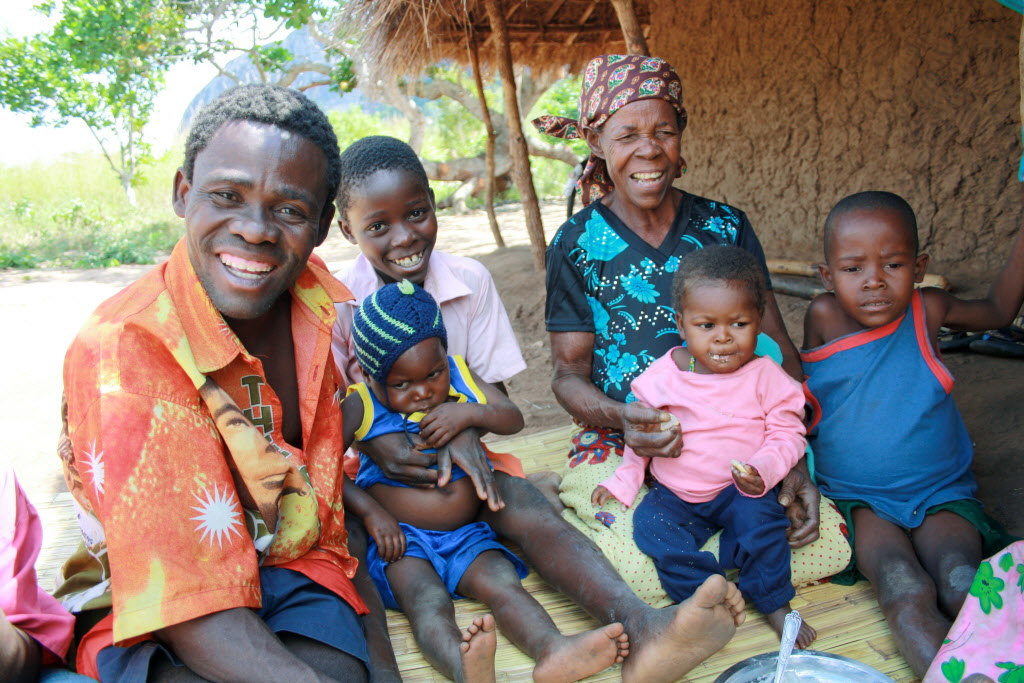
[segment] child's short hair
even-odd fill
[[[341,178],[336,197],[336,205],[339,217],[344,218],[349,205],[352,190],[368,177],[381,170],[403,170],[411,173],[429,190],[429,182],[424,167],[414,151],[407,143],[389,136],[368,136],[358,140],[345,149],[341,156]]]
[[[748,250],[732,245],[712,245],[697,250],[688,254],[680,261],[678,269],[673,279],[672,290],[673,303],[679,313],[682,309],[682,303],[688,291],[699,285],[720,281],[726,281],[740,283],[747,289],[757,310],[763,314],[766,304],[766,292],[767,288],[761,264]]]
[[[393,365],[405,352],[423,340],[436,336],[447,349],[447,336],[440,309],[433,297],[423,289],[407,280],[397,283],[391,283],[379,289],[362,301],[353,316],[353,337],[355,354],[360,365],[367,375],[384,384]]]
[[[915,213],[907,201],[895,193],[883,191],[866,191],[847,196],[839,201],[832,209],[826,218],[824,232],[824,252],[827,261],[834,231],[835,224],[840,217],[852,211],[867,211],[890,210],[899,214],[911,238],[914,254],[917,255],[919,248],[918,228]]]

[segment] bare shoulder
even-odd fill
[[[941,288],[931,287],[922,287],[917,290],[920,293],[929,330],[937,334],[938,328],[946,324],[947,315],[952,305],[963,301]]]
[[[833,293],[825,292],[815,297],[811,302],[806,311],[804,321],[804,337],[802,348],[806,350],[816,348],[841,335],[848,318],[840,307]]]

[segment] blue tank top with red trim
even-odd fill
[[[815,349],[800,353],[805,374],[805,389],[814,414],[807,437],[814,451],[817,482],[822,492],[833,499],[863,501],[882,518],[909,529],[921,525],[928,507],[975,496],[976,482],[970,469],[974,449],[952,395],[953,377],[935,353],[926,330],[922,295],[916,291],[909,307],[902,317],[882,327],[847,335]]]
[[[363,420],[354,437],[360,441],[368,441],[383,434],[399,432],[419,433],[419,422],[425,417],[425,413],[404,414],[392,411],[382,404],[364,382],[350,385],[347,394],[358,393],[363,403]],[[487,404],[486,397],[474,381],[463,356],[448,356],[450,376],[449,401]],[[407,485],[387,477],[382,470],[368,455],[359,452],[360,466],[355,482],[360,488],[367,488],[377,483],[403,487]],[[467,476],[464,470],[453,463],[451,481]],[[424,453],[430,454],[435,453],[435,449],[425,449]],[[437,469],[435,464],[430,469]]]

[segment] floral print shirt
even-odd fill
[[[636,400],[629,387],[632,380],[679,342],[671,296],[671,282],[684,255],[708,245],[733,244],[748,250],[764,265],[764,252],[744,212],[724,204],[684,192],[672,225],[660,248],[647,244],[600,202],[593,202],[562,225],[546,251],[547,283],[546,325],[549,332],[594,332],[595,338],[591,378],[600,390],[614,400],[625,402]],[[765,264],[765,280],[771,282]]]
[[[191,266],[182,239],[168,261],[99,306],[72,344],[65,359],[66,433],[60,451],[85,543],[65,569],[67,583],[60,593],[69,611],[113,606],[112,625],[102,622],[92,631],[118,643],[200,616],[236,607],[257,607],[261,605],[260,565],[292,568],[337,594],[360,612],[366,609],[350,581],[357,563],[348,553],[341,494],[344,478],[341,467],[342,429],[337,381],[329,351],[336,304],[349,298],[349,291],[329,274],[315,255],[292,288],[291,317],[302,432],[302,449],[285,443],[281,429],[282,404],[268,383],[260,359],[249,354],[214,307]],[[238,457],[248,452],[263,458],[252,466]]]

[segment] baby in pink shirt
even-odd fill
[[[634,398],[672,414],[676,420],[663,424],[682,433],[682,447],[678,457],[649,459],[637,456],[627,444],[617,472],[595,488],[591,500],[599,507],[612,497],[631,507],[649,470],[654,482],[634,513],[634,537],[639,548],[653,559],[666,592],[677,602],[687,599],[711,573],[724,574],[726,568],[739,567],[739,588],[780,634],[795,591],[790,580],[790,551],[786,536],[788,520],[772,491],[802,456],[805,448],[802,387],[769,358],[755,355],[765,303],[765,280],[759,264],[747,251],[734,246],[710,246],[687,255],[681,262],[673,282],[677,327],[685,343],[657,360],[630,384]],[[720,528],[722,532],[719,558],[700,548]],[[798,647],[808,647],[817,632],[804,622],[797,640]]]

